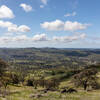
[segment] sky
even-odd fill
[[[65,48],[100,48],[100,0],[0,0],[0,47],[46,47]]]

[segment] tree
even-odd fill
[[[90,86],[93,88],[93,87],[97,86],[97,79],[96,75],[97,73],[97,69],[95,68],[88,68],[90,69],[85,69],[78,74],[74,75],[73,80],[74,84],[77,86],[81,86],[85,89],[83,90],[87,90],[87,87]]]
[[[3,81],[4,77],[4,74],[7,69],[8,65],[6,62],[1,59],[0,60],[0,84],[2,84],[2,85],[0,85],[1,87],[3,85]]]
[[[4,61],[1,59],[0,60],[0,77],[1,77],[3,73],[7,70],[8,64]]]
[[[9,83],[10,79],[6,73],[5,72],[7,71],[8,65],[6,62],[1,59],[0,60],[0,89],[2,87],[6,88],[5,89],[3,92],[4,97],[6,94],[6,90],[7,86]]]

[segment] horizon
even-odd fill
[[[100,48],[62,48],[58,47],[60,48],[54,47],[0,47],[0,49],[74,49],[79,50],[77,49],[81,50],[85,49],[85,50],[89,49],[94,50],[100,50]]]

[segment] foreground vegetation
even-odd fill
[[[100,90],[87,91],[89,92],[82,90],[84,89],[79,89],[77,93],[70,93],[72,94],[66,93],[62,94],[59,92],[53,92],[49,91],[48,93],[44,94],[40,92],[39,91],[38,93],[39,89],[38,90],[34,90],[34,88],[32,87],[28,87],[20,86],[22,87],[13,86],[9,86],[11,94],[5,97],[8,99],[5,99],[1,97],[0,100],[99,100],[100,98]],[[43,97],[37,98],[33,98],[32,95],[36,94],[34,95],[41,94],[39,93],[43,94]]]

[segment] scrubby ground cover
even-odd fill
[[[23,86],[17,87],[19,86],[9,86],[10,95],[7,96],[3,98],[4,97],[0,97],[0,100],[100,100],[100,90],[86,91],[85,91],[82,89],[78,89],[78,92],[76,93],[70,93],[72,94],[68,93],[63,93],[63,95],[60,91],[56,91],[54,92],[50,91],[47,93],[42,93],[40,90],[43,88],[38,88],[37,90],[32,87]],[[40,94],[43,96],[39,97],[32,97],[38,95]]]

